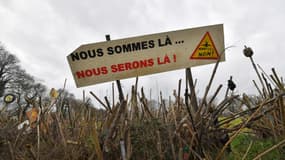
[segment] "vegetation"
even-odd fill
[[[265,139],[259,138],[249,134],[240,134],[231,142],[232,151],[228,156],[226,159],[233,160],[240,160],[242,156],[245,160],[251,160],[253,159],[259,154],[263,151],[273,146],[273,145],[278,143],[281,139],[277,139],[269,138]],[[267,160],[280,160],[284,159],[285,155],[285,150],[280,147],[281,148],[272,151],[262,157],[262,159]]]
[[[103,101],[92,92],[89,93],[102,105],[104,109],[94,108],[83,91],[83,100],[78,100],[64,89],[51,89],[49,95],[45,97],[35,89],[35,83],[28,78],[23,80],[31,88],[19,87],[15,91],[19,94],[18,101],[11,102],[14,98],[9,98],[0,111],[0,157],[13,160],[22,159],[86,159],[90,160],[95,159],[101,160],[106,159],[173,159],[177,160],[200,159],[214,160],[225,159],[283,159],[285,150],[285,141],[284,137],[285,127],[285,105],[284,100],[285,90],[283,81],[277,74],[273,67],[271,75],[258,71],[252,57],[253,53],[250,48],[245,48],[244,53],[251,60],[261,86],[254,84],[260,94],[251,99],[247,94],[239,95],[235,94],[235,84],[230,76],[225,98],[219,104],[214,102],[221,89],[222,85],[217,88],[214,95],[208,96],[219,62],[217,61],[204,94],[199,102],[196,96],[195,87],[190,67],[186,69],[186,77],[187,85],[185,93],[181,93],[181,79],[178,83],[178,88],[173,92],[174,102],[166,101],[161,93],[158,105],[145,97],[144,88],[138,88],[138,77],[132,88],[130,98],[124,94],[119,81],[116,81],[118,90],[119,98],[116,102],[111,103],[106,96]],[[2,82],[2,94],[8,92],[9,86],[16,86],[18,80],[14,74],[18,74],[17,69],[11,69],[19,62],[8,61],[12,68],[7,70],[2,66]],[[10,109],[11,104],[16,104],[18,108]],[[5,54],[9,56],[2,48],[1,56]],[[20,98],[25,103],[18,103]],[[26,93],[34,92],[30,95]]]
[[[34,77],[29,74],[20,66],[20,62],[17,57],[6,50],[4,46],[0,43],[0,97],[2,97],[5,93],[12,92],[15,94],[19,95],[30,94],[41,94],[45,92],[46,91],[46,87],[42,84],[38,82],[35,81]]]

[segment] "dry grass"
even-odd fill
[[[57,97],[53,93],[45,103],[39,97],[31,99],[27,97],[26,102],[32,107],[37,109],[37,119],[34,123],[19,130],[17,126],[27,118],[23,111],[23,106],[19,107],[16,120],[6,115],[2,111],[0,122],[0,157],[7,159],[39,159],[43,160],[54,159],[124,159],[176,159],[180,160],[189,159],[223,159],[224,153],[230,152],[230,143],[242,132],[248,132],[257,137],[265,138],[270,137],[276,138],[284,137],[285,126],[284,93],[284,84],[273,68],[270,76],[263,72],[259,80],[262,81],[263,87],[256,86],[260,93],[259,98],[254,101],[245,94],[243,96],[235,95],[227,89],[225,99],[218,104],[212,104],[221,88],[220,85],[213,96],[208,96],[219,62],[215,66],[201,102],[198,102],[195,91],[195,86],[192,79],[191,69],[186,70],[187,87],[183,99],[181,91],[181,81],[178,82],[178,89],[174,93],[174,103],[167,103],[161,95],[159,108],[154,108],[146,97],[142,88],[138,92],[138,79],[133,86],[130,98],[125,97],[118,80],[117,84],[120,97],[117,105],[111,106],[106,96],[103,102],[91,91],[91,95],[97,99],[105,109],[96,109],[88,106],[88,102],[84,100],[80,102],[64,98],[60,92]],[[219,119],[230,106],[236,104],[237,100],[240,106],[247,106],[248,110],[242,110]],[[257,158],[261,157],[274,149],[282,149],[283,141],[259,154]],[[57,106],[57,112],[51,112],[52,106]],[[246,155],[251,151],[249,146]],[[27,131],[28,126],[32,128]]]

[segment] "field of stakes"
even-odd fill
[[[103,101],[90,91],[90,95],[102,105],[104,109],[90,107],[89,100],[76,101],[64,96],[63,92],[58,92],[53,88],[50,93],[50,97],[44,99],[38,96],[24,98],[25,105],[19,104],[15,110],[9,110],[9,104],[5,104],[0,111],[0,159],[23,160],[35,159],[48,160],[54,159],[63,160],[76,159],[97,160],[130,160],[169,159],[173,160],[204,159],[208,160],[235,159],[285,159],[285,105],[284,100],[285,92],[284,83],[273,67],[270,74],[258,70],[252,58],[252,52],[250,48],[245,48],[244,53],[250,59],[257,74],[257,81],[253,80],[255,88],[259,91],[259,95],[252,97],[246,94],[240,95],[234,94],[235,85],[230,77],[224,99],[218,105],[214,102],[223,85],[218,86],[213,96],[209,94],[216,71],[219,65],[219,60],[215,65],[210,79],[202,98],[198,101],[190,67],[186,69],[187,89],[181,88],[181,79],[178,83],[177,88],[173,93],[174,101],[166,100],[162,95],[156,108],[154,102],[147,99],[144,92],[144,88],[138,88],[138,78],[133,86],[129,97],[124,94],[119,81],[116,81],[119,97],[116,103],[112,103],[106,96]]]

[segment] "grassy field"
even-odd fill
[[[226,158],[224,159],[233,160],[240,160],[244,158],[246,160],[251,160],[261,153],[265,150],[271,147],[279,142],[279,139],[274,139],[270,138],[266,139],[261,139],[248,134],[242,133],[235,138],[231,144],[232,152],[228,154]],[[281,147],[274,150],[273,150],[262,157],[262,160],[284,160],[285,158],[285,152],[284,148]]]

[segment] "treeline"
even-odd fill
[[[24,97],[40,97],[43,99],[48,96],[49,96],[50,89],[44,84],[42,82],[32,75],[26,72],[24,68],[21,67],[20,62],[20,61],[16,56],[6,49],[4,45],[0,41],[0,99],[6,95],[7,94],[11,94],[15,95],[18,99],[19,101],[24,99]],[[69,99],[76,100],[75,95],[62,88],[56,90],[60,93],[61,93],[62,97]]]
[[[28,95],[33,94],[41,95],[45,93],[47,91],[47,87],[43,84],[35,80],[35,77],[26,72],[20,65],[20,61],[15,55],[11,53],[4,47],[3,43],[0,42],[0,97],[2,97],[7,93],[12,93],[18,96],[24,94]]]

